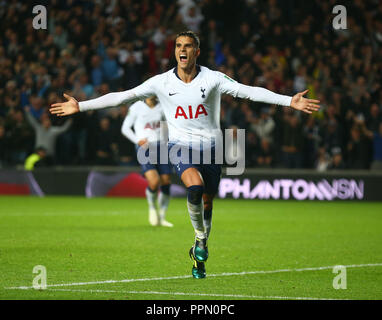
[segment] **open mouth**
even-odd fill
[[[182,53],[179,57],[181,62],[187,62],[187,56],[183,54]]]

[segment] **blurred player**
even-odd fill
[[[217,132],[220,128],[220,102],[221,94],[228,94],[234,97],[249,99],[255,101],[289,107],[308,113],[318,110],[318,100],[307,99],[303,97],[307,90],[291,97],[274,93],[264,88],[247,86],[239,83],[224,74],[196,64],[196,60],[200,54],[199,41],[198,37],[191,30],[177,34],[175,46],[175,55],[177,62],[177,67],[159,75],[152,77],[142,84],[130,90],[107,94],[98,98],[78,103],[74,98],[66,95],[68,102],[52,104],[51,113],[60,116],[64,116],[84,111],[104,108],[132,102],[154,95],[158,97],[166,117],[169,133],[169,148],[175,145],[190,146],[194,140],[210,143],[213,150],[213,140],[218,138]],[[207,239],[211,230],[212,202],[218,188],[221,174],[221,165],[216,163],[206,164],[195,164],[181,162],[175,166],[177,172],[187,189],[187,205],[191,221],[195,231],[195,241],[189,253],[193,261],[192,274],[194,278],[202,278],[206,277],[205,264],[208,257]]]
[[[141,148],[147,148],[147,152],[150,143],[159,146],[161,141],[168,137],[161,137],[160,122],[165,119],[163,112],[155,96],[151,96],[144,101],[139,101],[130,106],[128,113],[122,125],[122,133],[136,145],[137,152]],[[165,217],[170,198],[170,182],[171,166],[168,164],[160,164],[158,160],[156,164],[141,164],[142,172],[148,183],[146,190],[146,196],[149,207],[149,223],[154,226],[161,225],[159,226],[173,227],[172,223],[166,221]],[[158,203],[158,209],[156,202],[159,188]],[[130,128],[134,126],[134,131]]]

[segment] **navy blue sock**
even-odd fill
[[[206,232],[207,238],[209,237],[211,229],[212,223],[212,208],[208,210],[204,210],[203,224]]]
[[[147,188],[151,193],[155,193],[158,191],[156,190],[152,190],[148,185]]]
[[[212,216],[212,209],[208,209],[210,210],[204,210],[204,220],[211,220]]]
[[[160,185],[160,189],[162,193],[166,195],[170,195],[170,185],[162,185],[161,187]]]
[[[190,202],[192,204],[197,205],[201,203],[203,192],[203,186],[198,185],[194,185],[187,188],[187,194],[188,202]]]

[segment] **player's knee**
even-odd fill
[[[188,203],[189,201],[192,205],[193,204],[197,205],[201,203],[203,192],[203,186],[198,185],[194,185],[187,188],[187,193]]]
[[[171,184],[171,180],[169,176],[168,177],[166,176],[162,176],[161,175],[160,180],[161,185],[169,185]]]
[[[158,180],[154,179],[152,181],[151,179],[148,183],[150,190],[152,190],[152,192],[154,192],[158,191],[159,185],[159,178]]]

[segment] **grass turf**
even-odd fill
[[[296,298],[351,299],[382,299],[382,266],[347,268],[347,290],[335,290],[332,286],[335,275],[331,268],[320,270],[232,275],[220,275],[224,273],[230,273],[344,265],[352,265],[382,263],[382,205],[377,203],[333,202],[295,202],[228,200],[218,200],[214,201],[213,226],[209,243],[210,257],[206,265],[207,279],[190,279],[191,267],[188,251],[193,242],[193,232],[186,208],[185,199],[171,199],[167,220],[174,223],[175,228],[152,227],[148,224],[147,205],[144,199],[101,198],[87,199],[80,197],[9,197],[1,196],[0,203],[0,299],[221,299],[273,299]],[[176,279],[89,284],[73,286],[50,287],[46,290],[22,290],[5,288],[20,286],[31,286],[35,275],[31,272],[36,265],[46,266],[48,285],[129,279],[143,279],[160,277],[187,276]]]

